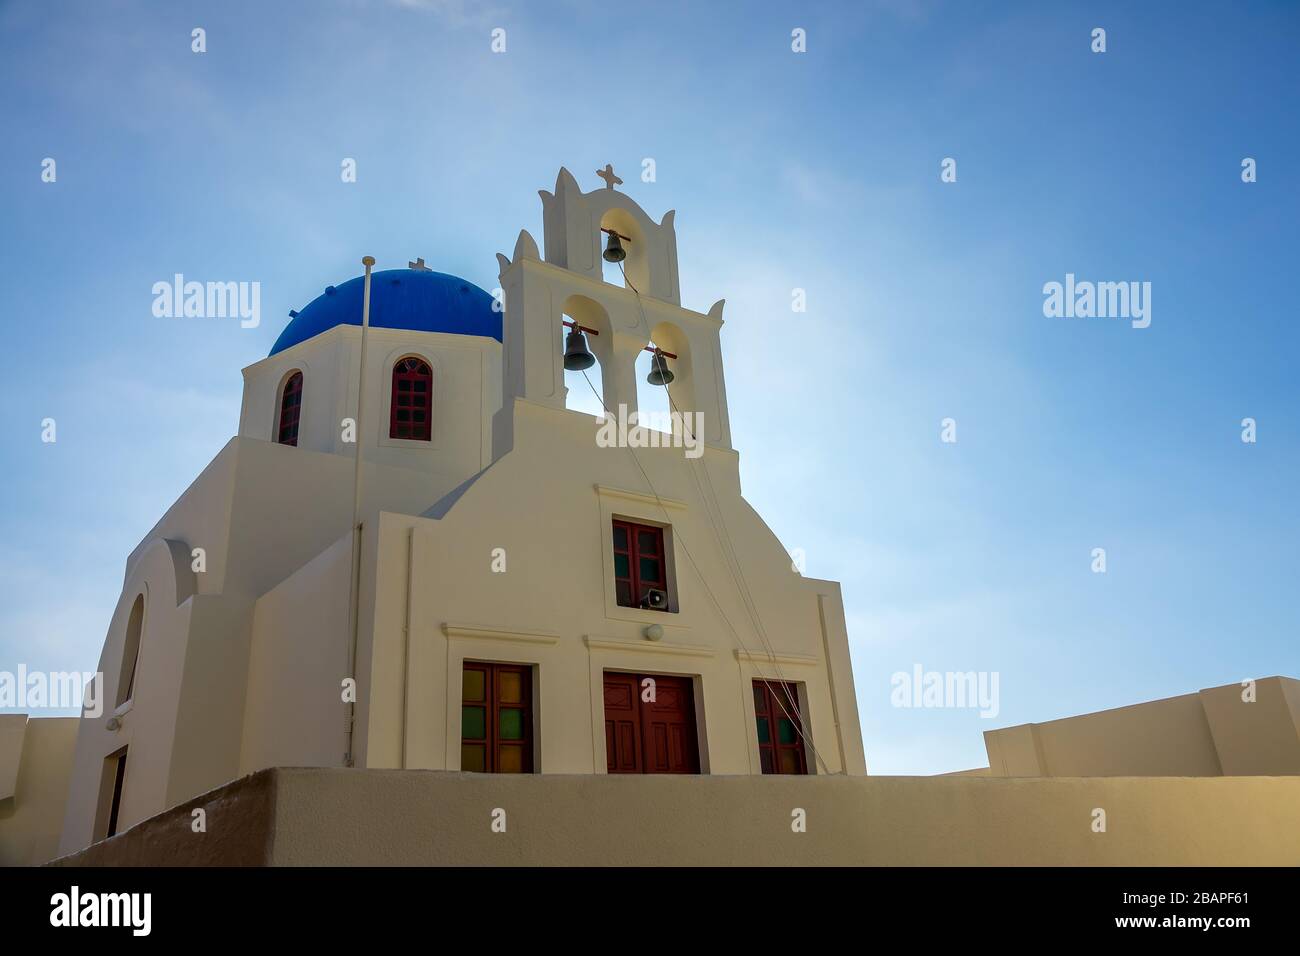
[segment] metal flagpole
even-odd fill
[[[361,260],[365,268],[357,411],[353,434],[356,446],[354,470],[354,493],[352,523],[352,561],[350,591],[350,630],[348,675],[353,681],[352,698],[348,703],[346,719],[346,747],[344,757],[345,766],[354,766],[353,744],[354,736],[357,654],[360,608],[362,469],[362,443],[361,436],[366,388],[367,349],[371,293],[371,275],[375,260],[372,256],[366,256]]]

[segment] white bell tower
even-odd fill
[[[528,230],[520,230],[511,259],[498,252],[505,310],[504,333],[503,403],[494,427],[494,459],[512,447],[514,405],[518,400],[564,410],[565,398],[562,357],[563,323],[566,317],[598,333],[587,341],[601,364],[604,405],[616,415],[621,404],[629,413],[637,409],[635,361],[649,343],[677,357],[668,360],[675,379],[668,387],[673,409],[702,414],[702,439],[708,447],[731,448],[720,341],[724,300],[716,301],[707,314],[681,308],[673,210],[656,224],[634,200],[613,187],[622,182],[608,165],[596,173],[606,184],[584,194],[569,170],[560,168],[554,192],[542,191],[545,246],[544,259]],[[603,230],[613,230],[625,238],[624,285],[604,282],[602,260]]]

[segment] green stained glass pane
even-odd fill
[[[523,710],[519,708],[502,708],[498,711],[499,727],[499,735],[501,740],[522,740],[524,727]]]
[[[615,569],[617,578],[630,578],[630,561],[628,555],[615,554]]]
[[[463,701],[481,701],[485,699],[485,693],[484,672],[480,670],[466,669],[463,672],[462,697]]]
[[[770,727],[768,718],[760,716],[757,720],[758,741],[762,744],[766,744],[770,743]]]
[[[655,559],[640,558],[639,563],[639,567],[640,577],[643,583],[652,584],[661,582],[662,578],[660,571],[660,563]]]
[[[654,555],[658,553],[658,536],[656,533],[647,531],[639,531],[637,537],[638,549],[640,553]]]
[[[791,744],[795,743],[797,738],[795,726],[792,721],[786,718],[779,718],[778,723],[778,735],[780,744]]]
[[[627,529],[623,527],[615,527],[613,530],[614,547],[619,550],[626,550],[628,547],[628,540]]]
[[[462,738],[472,740],[486,739],[485,716],[485,708],[478,706],[462,706]]]
[[[485,772],[485,749],[483,745],[476,745],[462,744],[461,767],[462,771]]]

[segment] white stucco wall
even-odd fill
[[[595,418],[520,401],[515,411],[514,449],[476,479],[441,519],[385,514],[367,549],[368,630],[362,648],[364,766],[459,769],[460,668],[465,659],[536,664],[540,772],[548,773],[605,773],[602,679],[604,669],[688,675],[696,678],[702,770],[720,774],[759,773],[751,683],[756,676],[798,682],[806,693],[810,770],[862,774],[865,768],[838,585],[798,576],[785,549],[739,495],[736,453],[711,448],[700,461],[688,461],[679,449],[641,449],[636,452],[665,508],[661,508],[626,448],[599,448],[594,441]],[[614,598],[610,521],[615,516],[667,526],[678,614],[619,607]],[[491,571],[495,548],[506,550],[507,573]],[[647,641],[641,632],[650,623],[664,627],[662,641]],[[762,626],[756,631],[746,597]]]
[[[248,672],[248,690],[243,721],[241,775],[272,766],[341,766],[346,744],[341,682],[348,673],[349,576],[351,571],[352,537],[346,535],[258,601],[253,614],[253,640]]]

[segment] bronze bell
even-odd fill
[[[659,352],[655,352],[652,359],[651,369],[647,377],[647,382],[652,385],[665,386],[674,380],[674,374],[669,368],[665,356]]]
[[[604,260],[611,263],[617,263],[623,261],[626,257],[626,252],[622,246],[619,234],[613,230],[608,233],[606,247],[603,254]]]
[[[575,325],[567,335],[563,364],[565,369],[571,371],[580,371],[589,368],[597,361],[590,351],[584,334],[581,329]]]

